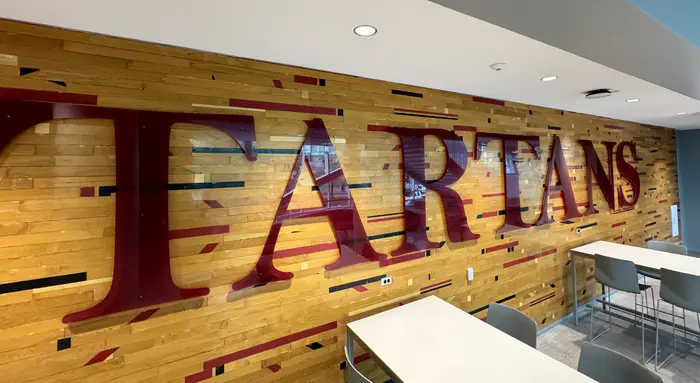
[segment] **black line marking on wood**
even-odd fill
[[[68,274],[22,281],[0,284],[0,295],[2,294],[22,291],[52,286],[81,282],[87,280],[86,272],[80,272],[78,273]]]
[[[392,89],[392,94],[419,98],[423,98],[423,94],[421,93],[406,91],[396,89]]]
[[[24,67],[20,67],[19,73],[20,77],[23,76],[39,71],[41,69],[36,68]]]
[[[369,283],[381,281],[382,278],[386,277],[386,274],[377,276],[363,279],[339,285],[329,287],[329,293],[340,291]]]

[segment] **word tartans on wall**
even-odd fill
[[[171,276],[168,240],[168,162],[170,129],[176,122],[208,126],[225,132],[238,143],[248,161],[257,160],[255,124],[252,116],[156,112],[128,110],[55,103],[13,100],[0,102],[0,111],[4,119],[0,137],[0,149],[5,148],[16,136],[32,126],[55,119],[97,118],[114,120],[116,153],[116,225],[113,281],[106,297],[94,307],[64,316],[63,323],[70,323],[138,308],[207,295],[209,288],[181,289],[175,285]],[[382,266],[391,264],[391,258],[439,247],[439,243],[428,240],[426,222],[426,193],[431,190],[439,196],[444,207],[447,232],[451,242],[462,242],[479,239],[479,235],[470,230],[460,194],[449,187],[464,175],[470,155],[463,140],[455,132],[441,129],[423,129],[370,125],[368,131],[396,134],[400,139],[404,179],[404,236],[401,245],[389,255],[378,253],[370,243],[329,135],[321,119],[306,121],[308,129],[279,204],[261,255],[249,275],[233,284],[235,290],[294,278],[294,273],[279,271],[273,264],[273,256],[280,231],[285,221],[316,217],[326,217],[333,231],[340,253],[338,259],[325,266],[327,271],[367,262],[379,262]],[[544,185],[540,218],[534,223],[523,222],[521,214],[518,168],[518,142],[526,142],[540,160],[539,137],[477,132],[475,142],[474,159],[479,160],[487,144],[494,140],[501,140],[506,205],[505,223],[497,232],[502,233],[522,228],[550,224],[554,219],[546,215],[551,194],[561,193],[564,201],[564,220],[596,213],[592,200],[594,176],[610,209],[633,206],[640,196],[640,182],[637,170],[623,159],[626,147],[636,159],[636,146],[630,142],[603,142],[607,156],[607,171],[590,140],[578,140],[586,156],[588,204],[584,214],[578,211],[560,140],[555,135]],[[321,200],[321,207],[290,209],[290,203],[305,163],[309,170]],[[425,179],[425,136],[434,136],[442,142],[447,161],[444,173],[437,179]],[[630,201],[620,191],[616,202],[613,169],[614,162],[620,174],[633,187]],[[555,170],[559,181],[552,184]]]

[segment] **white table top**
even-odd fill
[[[695,275],[700,275],[700,258],[670,253],[621,244],[602,241],[598,241],[572,249],[571,251],[582,255],[591,256],[598,254],[620,259],[632,261],[638,266],[656,270],[663,268]]]
[[[500,382],[575,383],[579,382],[594,383],[592,379],[517,340],[435,296],[431,296],[348,324],[356,339],[371,349],[372,353],[404,383],[449,382]]]

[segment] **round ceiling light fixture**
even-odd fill
[[[633,103],[638,102],[641,100],[638,98],[633,98],[635,99],[629,99],[625,101],[628,103]]]
[[[542,78],[541,77],[541,81],[546,82],[550,82],[558,79],[558,76],[547,76]]]
[[[686,112],[677,112],[674,114],[679,115],[685,115],[688,113]]]
[[[594,89],[596,90],[592,90],[585,92],[585,98],[590,99],[598,99],[602,98],[609,97],[612,93],[610,89]]]
[[[366,37],[372,36],[377,33],[377,29],[373,26],[369,25],[359,25],[354,28],[354,33],[359,36]]]

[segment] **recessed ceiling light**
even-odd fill
[[[370,25],[361,25],[354,28],[354,33],[360,36],[366,37],[371,36],[377,33],[377,29],[374,27]]]
[[[685,115],[688,113],[686,112],[677,112],[674,114],[679,115]]]
[[[625,101],[628,103],[633,103],[638,102],[641,100],[638,98],[633,98],[635,99],[629,99]]]
[[[558,79],[558,76],[548,76],[541,78],[541,81],[546,82],[548,82],[553,81]]]

